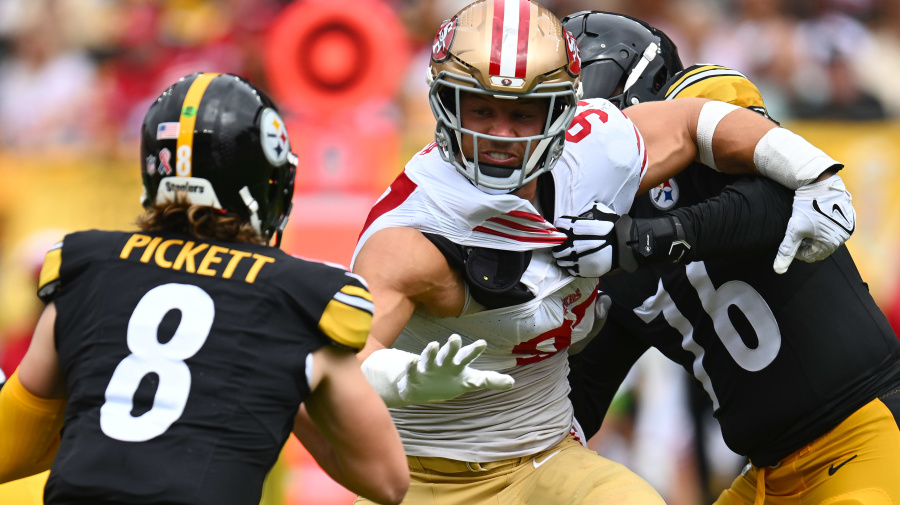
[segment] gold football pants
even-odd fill
[[[570,435],[557,445],[536,455],[488,463],[470,463],[442,458],[422,457],[408,457],[411,473],[411,484],[403,505],[592,505],[596,504],[637,505],[664,505],[663,500],[648,483],[621,465],[600,456],[595,452],[582,446]],[[355,505],[372,504],[368,500],[357,498]]]
[[[862,407],[830,431],[782,460],[777,466],[760,468],[750,465],[716,501],[714,505],[896,505],[900,504],[900,430],[891,409],[879,398]],[[895,398],[882,397],[893,405]],[[900,392],[896,392],[896,400],[900,400]]]

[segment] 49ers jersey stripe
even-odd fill
[[[494,12],[492,30],[492,45],[489,72],[492,75],[513,76],[519,78],[526,77],[528,40],[531,4],[526,0],[494,0]]]
[[[516,235],[488,228],[484,226],[478,226],[473,229],[473,231],[506,238],[527,243],[541,243],[557,245],[562,244],[566,240],[564,236],[560,237],[561,234],[555,234],[551,236],[530,236]]]
[[[379,217],[397,207],[411,195],[417,186],[403,171],[394,181],[387,191],[373,207],[370,212],[359,235],[358,241],[373,222]]]
[[[494,217],[487,220],[489,222],[508,227],[512,229],[532,233],[551,234],[558,230],[554,228],[542,228],[526,225],[498,217]]]

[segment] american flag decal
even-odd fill
[[[180,128],[179,127],[179,122],[166,122],[158,124],[157,132],[156,136],[157,140],[170,139],[177,139],[179,135]]]
[[[473,231],[506,238],[521,242],[532,243],[541,243],[551,245],[559,245],[566,239],[566,235],[560,232],[553,226],[539,215],[521,211],[511,211],[501,216],[489,218],[480,225],[475,227]]]

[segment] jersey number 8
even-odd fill
[[[185,361],[197,353],[207,340],[215,316],[214,301],[203,289],[192,285],[169,283],[152,289],[141,298],[133,312],[127,328],[127,344],[131,353],[118,364],[105,391],[105,402],[100,411],[100,425],[103,433],[111,438],[128,442],[144,442],[163,434],[184,412],[191,386],[191,373]],[[134,396],[143,378],[150,373],[158,374],[159,382],[152,408],[137,418],[132,415]],[[164,344],[160,343],[157,336],[158,328],[166,314],[173,309],[181,310],[181,320],[172,338]]]

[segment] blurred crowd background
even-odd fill
[[[441,22],[466,4],[465,0],[0,0],[0,297],[0,368],[11,374],[24,352],[41,307],[33,291],[45,250],[67,232],[86,228],[127,229],[139,212],[139,125],[150,102],[179,77],[197,71],[232,72],[249,78],[281,104],[294,150],[300,158],[294,208],[283,248],[295,254],[347,264],[368,209],[412,155],[431,141],[434,122],[426,100],[425,69],[434,33]],[[684,64],[717,63],[741,70],[760,88],[771,115],[848,165],[843,173],[860,217],[857,231],[848,244],[876,300],[900,332],[900,55],[900,0],[547,0],[543,3],[561,17],[582,10],[609,10],[638,17],[664,30],[675,41]],[[729,483],[744,462],[725,448],[707,411],[680,369],[650,354],[632,375],[602,433],[590,442],[605,455],[628,464],[655,485],[671,505],[706,503]],[[274,504],[352,504],[352,497],[320,472],[298,444],[290,443],[269,488]]]

